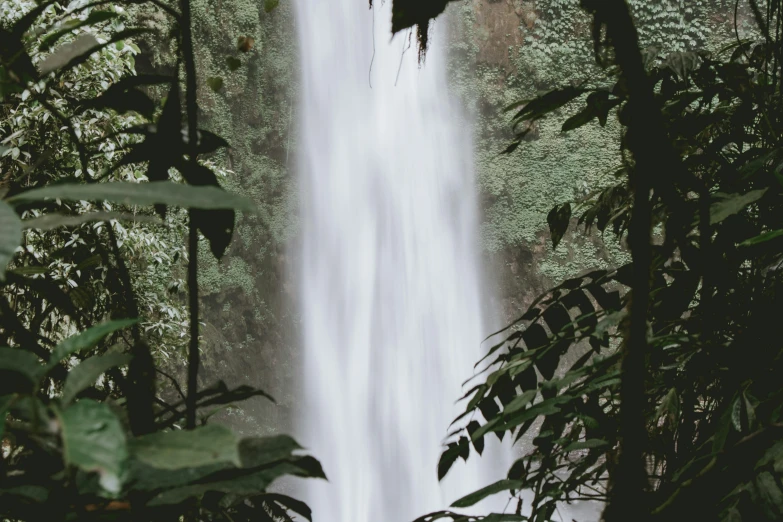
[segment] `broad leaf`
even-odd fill
[[[198,133],[199,142],[198,143],[198,154],[208,154],[220,148],[229,147],[229,143],[223,138],[211,132],[201,129]]]
[[[740,246],[750,246],[766,242],[777,238],[783,236],[783,228],[778,230],[770,231],[746,240],[741,243],[740,242]]]
[[[606,446],[608,444],[606,441],[599,439],[589,439],[589,440],[574,442],[565,447],[564,452],[568,452],[580,450],[585,449],[589,449]]]
[[[52,354],[49,365],[51,367],[67,357],[75,353],[92,348],[106,336],[116,331],[130,326],[137,323],[138,319],[123,319],[108,322],[97,325],[74,336],[68,338],[57,345]]]
[[[528,517],[522,515],[493,513],[484,517],[473,517],[457,513],[444,511],[424,515],[413,522],[433,522],[438,520],[447,519],[457,522],[520,522],[529,521]]]
[[[44,366],[38,357],[32,353],[18,348],[0,347],[0,395],[19,392],[30,393],[34,390],[44,370]]]
[[[121,90],[113,85],[101,95],[88,103],[91,108],[102,109],[111,109],[121,114],[132,111],[148,118],[152,118],[155,108],[155,104],[147,94],[136,88]]]
[[[242,467],[248,468],[263,466],[279,460],[285,459],[291,456],[293,452],[302,448],[295,440],[286,435],[277,435],[279,436],[249,438],[241,440],[239,444],[239,451]]]
[[[775,469],[783,469],[783,441],[778,441],[769,448],[761,459],[756,463],[756,469],[760,469],[772,463]]]
[[[667,394],[662,400],[657,409],[655,416],[656,420],[664,416],[669,416],[670,419],[675,420],[678,418],[680,407],[680,403],[676,388],[672,387]]]
[[[22,221],[23,229],[53,230],[60,227],[73,226],[78,226],[85,223],[100,221],[108,221],[112,220],[140,222],[154,224],[164,224],[161,220],[153,216],[135,214],[118,212],[91,212],[83,214],[69,216],[57,213],[46,214],[38,217]]]
[[[304,456],[298,457],[294,456],[286,461],[293,464],[297,469],[296,476],[311,478],[318,478],[328,480],[319,461],[311,456]]]
[[[158,432],[136,438],[131,441],[131,449],[134,457],[148,466],[159,469],[174,470],[219,464],[232,464],[240,467],[240,461],[238,441],[234,433],[228,428],[218,425],[206,425],[193,430]]]
[[[226,209],[255,210],[255,206],[249,199],[229,193],[215,186],[194,186],[163,181],[144,183],[121,182],[86,184],[66,184],[49,186],[20,193],[6,200],[13,203],[38,201],[57,198],[65,200],[106,200],[129,205],[151,205],[158,204],[201,209]]]
[[[698,66],[701,61],[701,57],[695,52],[689,51],[687,52],[674,52],[669,55],[666,60],[666,66],[670,68],[679,77],[683,79],[687,77]]]
[[[588,105],[583,110],[567,119],[564,123],[561,129],[562,132],[567,132],[576,129],[585,125],[597,116],[597,114],[594,107]]]
[[[173,79],[169,76],[161,75],[136,75],[126,77],[111,85],[99,96],[85,102],[83,106],[95,109],[101,109],[108,108],[123,113],[130,111],[134,111],[146,117],[151,118],[155,107],[154,103],[147,94],[137,87],[168,83]]]
[[[549,226],[553,247],[556,248],[567,230],[569,225],[572,211],[570,203],[566,203],[561,206],[554,206],[547,216],[547,222]]]
[[[489,432],[500,432],[505,431],[520,425],[526,421],[534,419],[539,416],[546,416],[558,413],[562,410],[556,405],[573,400],[573,397],[563,395],[553,398],[544,400],[524,410],[521,410],[509,416],[499,416],[494,418],[490,421],[483,425],[474,433],[474,437],[482,436]]]
[[[261,396],[266,398],[276,404],[275,399],[262,390],[258,390],[246,385],[242,385],[232,389],[228,389],[224,382],[220,381],[217,385],[202,392],[205,397],[209,397],[204,400],[199,402],[199,408],[216,405],[225,405],[245,400],[254,397]]]
[[[730,216],[739,212],[749,205],[759,200],[766,193],[767,189],[760,189],[751,191],[745,194],[734,194],[723,197],[711,205],[710,210],[710,223],[713,225],[721,222]]]
[[[92,34],[84,33],[73,42],[61,46],[39,64],[39,69],[42,75],[58,70],[62,73],[79,65],[85,62],[96,52],[116,42],[128,39],[141,34],[153,31],[148,28],[134,28],[121,31],[111,35],[111,37],[102,42],[98,42]]]
[[[754,484],[761,500],[768,515],[778,519],[783,513],[783,494],[774,475],[768,471],[764,471],[757,476]]]
[[[460,454],[460,447],[455,443],[451,443],[442,454],[439,460],[437,472],[438,472],[438,479],[442,480],[456,461]]]
[[[471,441],[477,453],[480,455],[483,453],[484,447],[484,441],[483,437],[473,438],[473,434],[480,428],[480,424],[477,420],[473,420],[468,423],[466,428],[471,439]]]
[[[218,260],[222,257],[231,241],[233,234],[235,219],[235,212],[230,209],[213,209],[209,210],[197,209],[191,211],[191,218],[193,223],[202,233],[208,241],[213,254]],[[218,187],[218,181],[214,172],[205,166],[188,162],[179,168],[189,185]]]
[[[453,503],[450,507],[461,508],[469,507],[479,502],[485,498],[491,495],[505,491],[512,490],[517,490],[521,489],[523,485],[522,481],[504,479],[483,488],[461,498]]]
[[[527,406],[530,402],[534,400],[538,392],[535,388],[530,390],[527,390],[513,399],[510,403],[505,406],[503,410],[503,415],[509,415]]]
[[[189,498],[201,496],[211,491],[241,495],[253,495],[263,493],[270,484],[280,477],[288,475],[297,476],[309,476],[302,468],[289,461],[284,461],[278,464],[256,471],[250,472],[243,470],[235,470],[231,473],[236,477],[214,482],[204,482],[166,491],[158,495],[149,503],[151,506],[177,504]]]
[[[119,17],[119,13],[112,11],[103,11],[97,10],[89,13],[86,19],[82,20],[77,18],[73,18],[64,23],[53,33],[44,38],[39,48],[40,51],[46,52],[61,38],[76,29],[84,26],[91,25],[106,21]]]
[[[46,407],[40,399],[34,395],[25,395],[17,394],[15,400],[10,403],[9,412],[14,418],[28,422],[35,423],[43,421],[46,414]]]
[[[185,468],[175,470],[157,469],[131,457],[129,464],[129,481],[134,489],[144,491],[152,491],[162,489],[169,489],[184,486],[200,480],[222,470],[232,467],[232,464],[222,463],[199,467]]]
[[[114,353],[101,356],[97,356],[91,357],[82,362],[70,371],[63,387],[61,401],[66,404],[72,401],[79,393],[93,384],[99,376],[111,368],[128,364],[132,356],[124,354]]]
[[[49,495],[48,489],[42,486],[32,485],[23,485],[0,490],[0,496],[5,495],[11,495],[24,498],[26,500],[38,503],[43,503],[48,499]]]
[[[108,405],[90,400],[82,400],[59,412],[59,417],[63,441],[64,457],[67,463],[88,472],[95,472],[99,474],[101,486],[108,491],[117,493],[121,489],[125,462],[128,456],[126,436],[120,421]]]
[[[75,58],[98,47],[99,43],[95,36],[89,33],[83,33],[73,41],[62,45],[38,64],[39,72],[44,75],[55,70],[59,69],[67,64]]]
[[[22,40],[22,36],[29,25],[33,23],[40,12],[47,7],[46,1],[33,9],[17,21],[12,30],[7,30],[4,26],[0,28],[0,61],[2,65],[0,69],[0,101],[4,101],[9,94],[22,92],[28,84],[38,80],[38,73],[28,53]]]
[[[8,264],[11,260],[17,247],[21,244],[22,238],[22,223],[15,211],[8,205],[4,202],[0,200],[0,281],[4,281],[6,268]]]
[[[123,157],[122,162],[143,162],[148,160],[147,177],[152,182],[163,182],[169,180],[169,171],[174,165],[181,160],[185,150],[183,139],[189,132],[182,132],[182,109],[178,83],[173,81],[169,87],[169,92],[159,118],[155,127],[156,131],[148,135],[144,142],[134,151]],[[162,217],[166,215],[166,205],[157,203],[154,210]]]
[[[532,100],[514,115],[514,120],[537,119],[563,106],[589,91],[586,89],[575,87],[567,87],[560,89],[556,89],[549,92]]]
[[[562,131],[565,132],[578,128],[588,123],[593,119],[597,117],[602,126],[606,125],[609,111],[620,103],[620,99],[616,98],[611,100],[609,99],[610,93],[607,91],[597,91],[592,93],[587,97],[586,106],[583,110],[568,119],[562,126]]]

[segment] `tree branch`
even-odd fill
[[[668,172],[666,162],[673,161],[674,156],[665,134],[660,111],[656,103],[652,82],[648,78],[639,46],[638,35],[626,0],[582,0],[582,7],[594,15],[594,35],[599,53],[601,28],[605,26],[607,42],[613,49],[615,62],[619,67],[628,91],[625,142],[634,159],[629,174],[629,184],[634,196],[628,239],[633,262],[629,316],[623,351],[620,397],[620,456],[612,478],[608,504],[603,516],[606,522],[642,521],[649,519],[648,483],[645,456],[647,437],[645,421],[646,397],[646,360],[648,353],[647,326],[652,258],[651,234],[652,216],[651,192],[656,174]]]
[[[193,429],[196,425],[196,410],[198,371],[200,362],[199,345],[199,325],[198,276],[197,272],[198,256],[198,233],[194,220],[194,213],[192,209],[189,213],[189,253],[188,278],[190,321],[190,341],[188,357],[187,413],[186,422],[187,429]],[[188,132],[188,146],[189,162],[195,164],[197,160],[198,148],[198,119],[196,71],[193,47],[191,7],[189,0],[181,0],[182,32],[182,53],[185,66],[186,80],[186,105]]]

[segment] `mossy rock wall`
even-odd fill
[[[510,115],[502,110],[512,103],[531,98],[543,91],[572,82],[595,81],[602,75],[593,58],[589,18],[579,9],[579,0],[467,0],[450,6],[447,19],[435,22],[447,25],[449,34],[451,87],[467,106],[473,118],[477,179],[483,212],[481,232],[495,307],[506,322],[517,315],[536,295],[558,281],[590,269],[615,266],[629,258],[609,231],[605,241],[596,233],[569,232],[556,250],[551,247],[545,217],[554,205],[575,200],[590,191],[615,181],[613,174],[620,165],[618,137],[621,129],[613,116],[604,128],[595,123],[567,133],[560,132],[563,121],[574,112],[575,104],[561,111],[561,116],[541,120],[527,140],[512,154],[501,154],[512,138]],[[733,6],[723,0],[630,0],[644,46],[657,46],[662,53],[700,48],[715,48],[732,38]]]
[[[239,215],[232,245],[222,260],[216,261],[202,243],[199,258],[202,305],[202,366],[199,380],[202,388],[222,379],[230,388],[245,384],[265,390],[276,398],[277,406],[261,398],[242,402],[241,407],[219,414],[242,432],[268,433],[290,429],[294,401],[292,382],[297,382],[297,318],[287,245],[297,231],[296,200],[293,172],[298,68],[292,2],[281,2],[277,8],[266,12],[270,2],[239,0],[192,0],[194,40],[199,90],[200,126],[221,135],[230,143],[230,149],[213,154],[208,160],[233,172],[221,182],[229,188],[253,199],[260,210],[256,215]],[[137,63],[140,70],[172,70],[173,49],[146,42],[144,55]],[[237,51],[238,37],[253,37],[254,47],[246,53]],[[155,28],[167,27],[165,18],[147,18],[144,12],[135,15]],[[222,78],[222,86],[216,93],[210,86],[209,78]],[[241,64],[235,71],[230,70],[228,57],[240,58]]]

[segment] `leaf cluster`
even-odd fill
[[[780,322],[783,209],[782,145],[783,119],[780,18],[783,10],[777,1],[759,9],[758,39],[734,41],[719,53],[679,51],[662,56],[652,47],[643,53],[646,80],[654,91],[654,109],[660,113],[664,137],[657,153],[674,159],[650,180],[651,229],[659,231],[652,245],[643,403],[646,504],[642,509],[654,520],[691,520],[696,512],[700,520],[776,520],[783,516],[783,462],[780,451],[783,438],[783,389],[775,376],[781,371]],[[484,436],[511,437],[526,444],[525,454],[512,465],[505,479],[454,502],[453,507],[467,507],[489,495],[507,491],[518,498],[518,520],[553,521],[559,504],[581,500],[607,501],[613,484],[626,480],[617,467],[623,443],[621,425],[622,344],[628,342],[630,307],[633,297],[635,267],[631,263],[616,270],[592,272],[563,282],[539,297],[522,316],[504,331],[505,340],[491,348],[481,364],[481,380],[465,394],[465,412],[458,418],[437,470],[442,478],[457,459],[483,452]],[[563,132],[616,116],[624,128],[616,183],[581,200],[553,208],[548,217],[553,244],[557,244],[570,226],[614,230],[611,240],[621,242],[633,226],[635,177],[643,171],[633,146],[648,137],[634,130],[646,126],[632,105],[626,76],[615,63],[599,19],[594,42],[607,77],[588,86],[566,86],[513,106],[517,136],[509,150],[522,146],[529,123],[578,104],[582,106],[564,120]],[[442,511],[420,520],[473,520]],[[522,507],[522,490],[531,494],[531,505]],[[589,10],[600,11],[595,2],[582,2]]]
[[[201,236],[217,259],[224,255],[231,241],[237,212],[254,212],[254,203],[220,188],[222,173],[200,158],[229,145],[223,138],[194,126],[198,113],[191,76],[134,75],[132,38],[144,30],[128,26],[119,1],[108,10],[78,1],[64,8],[52,0],[38,3],[16,0],[21,10],[0,21],[0,94],[3,130],[11,131],[2,141],[3,180],[0,189],[0,441],[0,519],[37,521],[55,516],[64,520],[251,520],[292,520],[297,515],[311,520],[310,508],[296,499],[266,491],[281,476],[325,478],[321,465],[288,436],[238,438],[229,428],[208,421],[219,410],[254,396],[271,397],[246,385],[230,389],[223,383],[198,390],[198,315],[197,242]],[[153,356],[162,338],[152,335],[148,326],[160,313],[174,317],[191,332],[187,390],[161,368]],[[178,302],[146,297],[186,259],[191,315],[187,321]],[[179,45],[179,59],[192,66],[195,57],[180,44],[190,37],[189,4],[183,0],[178,9],[157,0],[146,4],[178,22],[171,36]],[[174,245],[173,257],[156,249],[181,242],[185,231],[190,231],[188,250]],[[179,398],[163,400],[161,378],[168,378],[168,391]],[[171,303],[167,310],[147,309],[152,303]],[[144,258],[151,251],[160,261]]]

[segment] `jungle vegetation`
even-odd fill
[[[507,478],[457,500],[452,507],[466,508],[493,494],[510,491],[516,514],[498,513],[476,517],[444,511],[422,517],[418,521],[551,521],[560,502],[595,500],[605,503],[603,517],[607,522],[635,520],[779,520],[783,515],[783,441],[780,324],[776,319],[781,309],[781,153],[783,61],[783,4],[776,0],[746,2],[756,26],[755,38],[736,38],[718,52],[694,51],[661,55],[656,48],[642,49],[627,1],[581,0],[581,6],[592,18],[592,43],[601,78],[577,78],[536,98],[513,104],[515,139],[506,152],[525,146],[525,138],[537,120],[562,116],[563,108],[578,99],[583,108],[564,117],[563,132],[617,118],[622,126],[615,183],[582,199],[554,207],[547,218],[555,247],[571,225],[601,232],[606,241],[618,241],[629,249],[633,262],[616,269],[595,271],[563,281],[537,298],[477,365],[481,377],[465,395],[466,405],[440,461],[438,473],[442,479],[456,460],[482,453],[487,435],[533,441],[508,471]],[[425,58],[429,20],[446,8],[442,0],[423,10],[406,3],[398,17],[418,26],[420,48]]]
[[[512,512],[467,517],[443,510],[418,520],[552,521],[560,503],[583,499],[606,502],[606,521],[688,520],[755,521],[783,519],[783,386],[781,382],[781,302],[783,151],[783,1],[743,0],[757,28],[754,37],[731,40],[719,52],[693,51],[663,55],[654,48],[642,49],[626,0],[580,0],[591,21],[597,72],[511,106],[517,137],[507,151],[522,147],[536,120],[561,117],[563,132],[617,118],[622,127],[615,182],[576,201],[553,208],[548,219],[554,246],[575,226],[629,249],[632,263],[558,282],[503,332],[505,340],[489,349],[436,471],[442,479],[456,460],[482,454],[487,436],[532,442],[503,479],[457,501],[453,508],[467,508],[490,495],[511,493]],[[206,242],[217,259],[226,252],[239,213],[254,212],[252,202],[219,189],[228,174],[207,159],[227,141],[200,128],[189,0],[104,1],[6,0],[0,4],[0,169],[0,440],[0,517],[4,520],[286,520],[313,515],[301,501],[266,490],[280,475],[325,478],[319,464],[287,436],[240,438],[227,427],[210,421],[217,409],[265,392],[221,383],[199,390],[198,241]],[[134,9],[153,10],[169,19],[176,65],[170,74],[135,75],[133,41],[150,29],[133,25]],[[394,0],[394,30],[417,26],[422,61],[426,59],[427,27],[449,2]],[[236,53],[224,58],[229,70],[238,70],[255,43],[250,35],[237,35]],[[187,360],[184,380],[169,369]],[[210,77],[208,88],[220,91],[224,78]]]
[[[199,241],[205,241],[215,259],[223,256],[231,240],[238,212],[254,213],[254,202],[221,189],[219,180],[227,175],[204,158],[228,145],[223,138],[200,128],[190,2],[56,1],[4,0],[0,31],[0,125],[3,129],[0,216],[0,435],[0,520],[292,520],[295,513],[310,520],[310,509],[299,500],[266,491],[270,483],[284,475],[325,478],[320,464],[287,435],[241,438],[225,425],[207,421],[223,408],[251,397],[269,397],[264,391],[241,385],[230,389],[223,381],[199,390]],[[135,74],[134,61],[139,49],[132,40],[151,30],[134,24],[133,12],[141,9],[168,17],[176,64],[170,74]],[[229,70],[237,70],[255,42],[250,35],[237,35],[236,52],[225,57]],[[222,78],[209,78],[209,88],[220,90]]]

